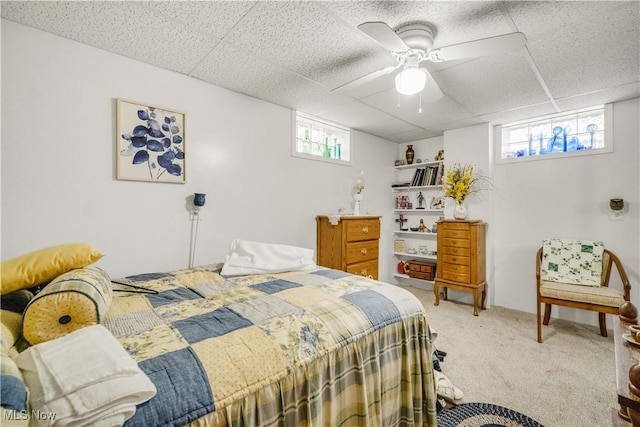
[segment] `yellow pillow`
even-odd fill
[[[86,243],[69,243],[46,248],[32,252],[1,263],[1,273],[0,294],[6,294],[21,289],[28,288],[51,281],[58,276],[71,270],[87,266],[100,259],[102,255],[93,245]]]

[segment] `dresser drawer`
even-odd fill
[[[469,240],[467,239],[462,239],[446,238],[444,237],[440,240],[442,240],[442,246],[444,247],[448,246],[449,247],[453,247],[468,248],[469,246]],[[440,249],[439,247],[438,250]]]
[[[353,220],[345,221],[346,233],[346,240],[349,242],[375,239],[379,239],[380,235],[380,221],[377,219],[373,220],[367,219],[361,220]]]
[[[442,256],[443,263],[447,263],[453,265],[469,266],[470,264],[470,257],[466,256],[452,255],[446,254]]]
[[[468,274],[459,273],[448,271],[443,271],[442,274],[442,278],[448,280],[450,280],[462,283],[469,283],[470,281],[470,275]]]
[[[378,258],[379,247],[378,240],[369,240],[371,241],[351,242],[347,243],[346,248],[346,263],[351,264],[368,260],[373,260]]]
[[[461,274],[465,274],[469,275],[470,273],[470,265],[468,264],[453,264],[445,262],[443,265],[443,271],[445,272]]]
[[[468,230],[444,229],[446,230],[440,231],[443,234],[441,235],[445,238],[464,239],[469,239],[469,234]]]
[[[438,247],[438,254],[449,255],[466,256],[470,256],[470,248],[468,247],[445,246],[444,246],[440,247]]]
[[[371,275],[374,279],[378,279],[378,259],[375,260],[367,261],[355,264],[347,265],[346,271],[349,273],[366,277]]]
[[[462,231],[469,231],[470,229],[470,224],[467,222],[443,221],[445,222],[441,222],[438,226],[438,231],[444,230],[446,231],[453,230]]]

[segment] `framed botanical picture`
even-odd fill
[[[168,183],[186,183],[185,162],[186,151],[185,142],[185,113],[143,103],[118,98],[116,108],[117,121],[116,138],[116,179]]]
[[[440,197],[433,197],[431,201],[430,208],[431,209],[436,210],[440,210],[444,209],[444,198]]]

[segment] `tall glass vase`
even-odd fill
[[[463,220],[467,218],[467,210],[464,204],[464,201],[460,202],[461,201],[456,201],[456,203],[453,214],[454,219],[461,220]]]

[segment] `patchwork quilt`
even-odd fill
[[[411,293],[398,287],[340,271],[320,268],[316,271],[224,277],[220,274],[222,263],[171,272],[137,275],[117,280],[158,293],[114,292],[114,298],[103,324],[111,331],[156,386],[158,394],[140,406],[125,426],[173,425],[314,426],[351,426],[436,425],[436,397],[429,327],[423,306]]]

